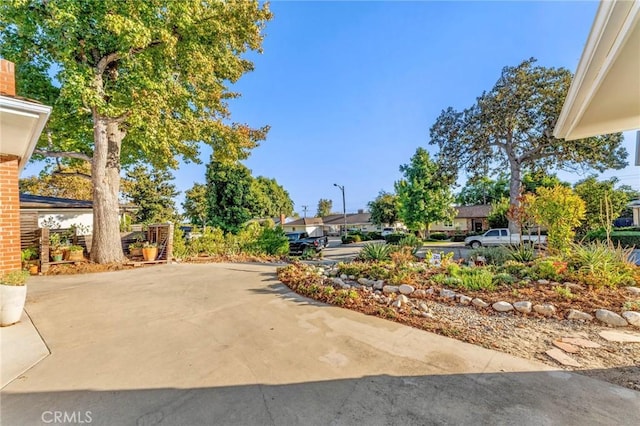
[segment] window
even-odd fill
[[[491,230],[486,233],[486,236],[491,237],[496,237],[500,235],[500,231],[498,230]]]
[[[504,229],[499,232],[501,232],[501,236],[502,236],[506,237],[507,235],[507,230]]]

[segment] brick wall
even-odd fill
[[[0,156],[0,274],[7,271],[15,270],[19,270],[21,266],[20,227],[19,193],[18,186],[18,158],[11,156]]]
[[[14,96],[16,95],[15,82],[15,67],[13,63],[4,59],[0,59],[0,95]]]

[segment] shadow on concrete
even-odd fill
[[[67,414],[67,423],[89,423],[93,425],[289,425],[440,425],[444,424],[457,425],[634,425],[640,424],[640,393],[615,386],[610,387],[586,377],[562,372],[534,372],[448,375],[404,376],[398,377],[383,375],[346,379],[275,385],[260,384],[184,389],[169,388],[129,390],[89,390],[29,393],[23,394],[3,393],[2,398],[2,423],[8,425],[29,425],[51,423],[57,412]],[[68,420],[75,415],[75,421]]]

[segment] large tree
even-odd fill
[[[123,181],[122,189],[123,195],[137,207],[134,217],[135,223],[157,223],[169,221],[175,221],[178,217],[175,207],[175,198],[180,193],[176,189],[175,185],[171,182],[174,178],[169,171],[161,169],[150,169],[142,165],[137,165],[126,172],[126,176]]]
[[[509,181],[508,176],[504,174],[500,174],[495,180],[485,176],[476,177],[475,179],[469,180],[456,196],[456,203],[465,206],[470,206],[488,204],[492,204],[509,195]]]
[[[591,176],[576,183],[574,187],[574,191],[585,203],[586,210],[585,219],[581,227],[581,231],[594,230],[600,228],[606,228],[612,226],[613,220],[617,219],[626,207],[629,202],[637,198],[639,193],[626,185],[622,185],[616,188],[618,181],[617,177],[601,181],[597,181],[596,176]]]
[[[452,183],[447,176],[443,174],[436,162],[432,161],[427,151],[419,147],[409,163],[401,166],[400,170],[403,174],[404,178],[395,183],[395,189],[398,196],[399,217],[410,230],[424,231],[425,237],[429,238],[430,224],[437,222],[452,220],[456,213],[453,207],[454,198],[450,188]]]
[[[193,225],[206,226],[208,214],[207,186],[203,184],[195,183],[193,187],[185,191],[185,200],[182,205],[184,210],[184,214]]]
[[[554,138],[553,131],[572,78],[570,71],[563,68],[548,68],[535,65],[535,59],[529,59],[514,67],[505,67],[499,79],[491,90],[482,94],[472,106],[462,111],[457,111],[450,107],[442,112],[430,130],[430,144],[440,147],[439,160],[453,175],[462,169],[472,176],[485,176],[492,170],[497,171],[508,170],[510,177],[509,197],[511,205],[517,205],[517,199],[521,191],[521,175],[524,170],[547,170],[555,168],[565,169],[575,167],[592,168],[601,171],[608,168],[621,168],[625,166],[626,151],[621,147],[622,135],[618,133],[572,141]],[[510,220],[510,226],[514,232],[517,224]]]
[[[317,208],[316,217],[324,217],[330,215],[333,206],[332,204],[332,200],[328,199],[320,199],[318,202]]]
[[[101,263],[121,261],[123,256],[119,234],[118,205],[121,166],[143,159],[157,168],[175,167],[179,157],[197,162],[200,141],[210,144],[217,158],[242,159],[265,135],[267,128],[254,130],[245,125],[230,124],[226,99],[238,96],[228,90],[227,85],[236,81],[254,66],[242,56],[248,50],[261,50],[263,24],[271,17],[267,4],[256,1],[205,2],[197,0],[170,1],[70,0],[26,0],[0,2],[0,56],[18,64],[18,91],[20,95],[48,102],[53,100],[54,112],[50,120],[50,131],[46,131],[36,153],[43,156],[76,158],[91,163],[94,215],[92,260]]]
[[[381,191],[376,198],[376,199],[368,203],[369,210],[371,214],[371,221],[377,225],[386,225],[384,224],[392,225],[398,222],[399,217],[398,208],[398,195],[382,191]]]
[[[271,218],[283,215],[288,216],[292,214],[293,210],[293,203],[288,192],[274,179],[270,179],[266,177],[260,176],[253,180],[252,185],[252,190],[254,194],[255,204],[252,209],[253,215],[260,218]]]
[[[247,221],[253,218],[253,208],[255,204],[255,193],[252,189],[253,178],[249,169],[238,162],[224,162],[213,159],[207,167],[206,177],[207,183],[208,223],[227,232],[237,233]]]

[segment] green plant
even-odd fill
[[[435,232],[430,234],[430,239],[440,241],[449,239],[449,237],[447,234],[440,232]]]
[[[254,252],[261,254],[265,254],[275,256],[281,256],[286,255],[289,251],[289,242],[282,227],[276,227],[274,228],[264,227],[252,247]]]
[[[397,245],[401,247],[411,247],[417,249],[421,248],[423,244],[423,241],[419,238],[413,234],[409,234],[400,239],[397,243]]]
[[[532,244],[523,243],[523,244],[509,246],[508,249],[511,259],[520,262],[529,262],[534,260],[535,256],[535,250]]]
[[[465,268],[461,269],[462,273],[460,277],[462,281],[461,286],[468,290],[495,290],[496,288],[493,282],[493,274],[485,268]]]
[[[567,299],[574,299],[576,296],[571,292],[570,288],[563,286],[558,285],[553,287],[553,290],[560,296]]]
[[[510,258],[510,252],[506,247],[498,246],[496,247],[480,247],[471,251],[470,258],[475,259],[479,256],[483,256],[488,264],[497,265],[501,265]]]
[[[30,247],[23,249],[21,252],[21,259],[23,263],[24,264],[31,260],[37,259],[39,254],[37,248],[35,247]]]
[[[604,286],[614,287],[624,284],[634,284],[634,274],[638,268],[629,260],[632,250],[620,247],[612,247],[600,241],[593,241],[585,244],[573,244],[571,247],[571,252],[568,258],[568,266],[577,273],[574,277],[589,285],[597,288]]]
[[[524,263],[514,260],[507,260],[501,265],[501,269],[508,274],[517,276],[521,277],[529,275],[529,268]]]
[[[84,248],[82,246],[76,245],[72,245],[69,247],[69,251],[75,252],[80,251],[80,252],[84,251]]]
[[[562,277],[555,262],[551,260],[543,259],[537,259],[534,263],[530,270],[530,277],[537,279],[544,279],[548,280],[559,281]]]
[[[385,261],[390,259],[391,247],[384,243],[368,243],[363,246],[358,256],[363,260],[370,261]]]
[[[516,278],[512,275],[508,273],[503,272],[499,273],[498,273],[493,276],[493,282],[496,286],[505,285],[510,285],[516,282]]]
[[[632,301],[626,301],[623,305],[623,310],[640,311],[640,300],[636,300]]]
[[[155,248],[157,247],[157,243],[155,242],[144,241],[143,244],[142,248]]]
[[[404,238],[405,238],[406,234],[402,233],[396,233],[392,234],[389,234],[384,237],[385,241],[390,244],[396,244]]]
[[[5,273],[0,276],[0,284],[10,286],[24,286],[28,277],[29,277],[29,273],[25,271],[19,270],[21,271],[13,271]]]

